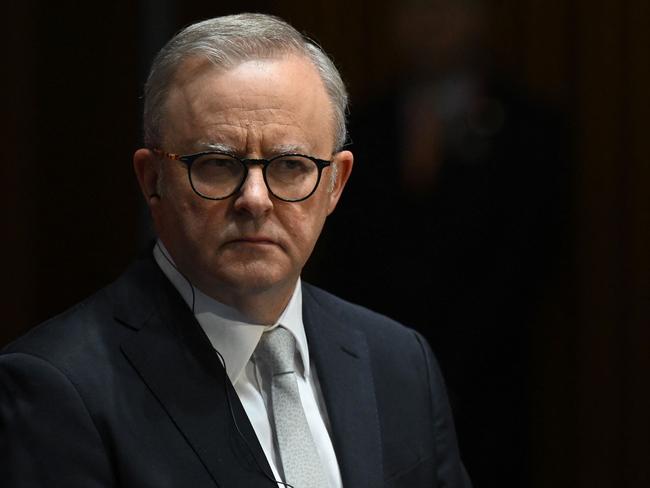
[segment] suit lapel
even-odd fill
[[[122,346],[122,350],[200,459],[218,486],[251,487],[270,483],[260,472],[272,473],[248,418],[217,356],[204,333],[181,298],[151,259],[140,266],[119,292],[123,299],[116,299],[116,318],[138,330]],[[240,429],[244,439],[237,433]]]
[[[309,344],[310,354],[315,362],[331,425],[333,442],[341,472],[344,487],[358,488],[380,486],[383,478],[381,440],[374,386],[367,343],[363,334],[351,324],[342,323],[331,313],[316,301],[308,285],[303,287],[303,317]]]

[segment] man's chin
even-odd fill
[[[278,269],[278,267],[271,265],[267,262],[259,262],[257,263],[250,263],[243,267],[238,267],[234,269],[221,269],[218,278],[218,282],[222,287],[242,296],[249,295],[269,293],[274,291],[293,286],[297,278],[290,277],[286,270]]]

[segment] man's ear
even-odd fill
[[[330,168],[330,170],[333,174],[333,180],[328,188],[329,192],[328,196],[329,200],[327,214],[331,214],[334,210],[339,200],[345,186],[350,176],[352,170],[354,157],[351,152],[346,150],[338,153],[334,156],[333,164]],[[336,164],[336,168],[332,167]]]
[[[158,203],[160,197],[158,189],[160,174],[160,166],[159,161],[155,154],[150,149],[142,148],[134,152],[133,161],[134,170],[141,190],[144,196],[146,201],[150,208]]]

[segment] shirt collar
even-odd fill
[[[225,363],[226,371],[232,384],[236,384],[253,353],[263,333],[276,327],[281,324],[293,334],[302,364],[302,373],[306,378],[310,374],[309,351],[302,318],[302,299],[301,280],[298,278],[292,297],[277,321],[271,326],[251,323],[241,312],[210,297],[194,286],[179,272],[162,241],[158,240],[152,251],[156,262],[190,308],[194,307],[194,315],[213,346],[221,355]]]

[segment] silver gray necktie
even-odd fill
[[[271,406],[280,457],[286,483],[296,488],[324,488],[328,486],[324,471],[313,440],[301,402],[294,370],[295,341],[291,333],[285,328],[278,327],[263,334],[256,350],[256,358],[266,364],[272,373],[271,394]]]

